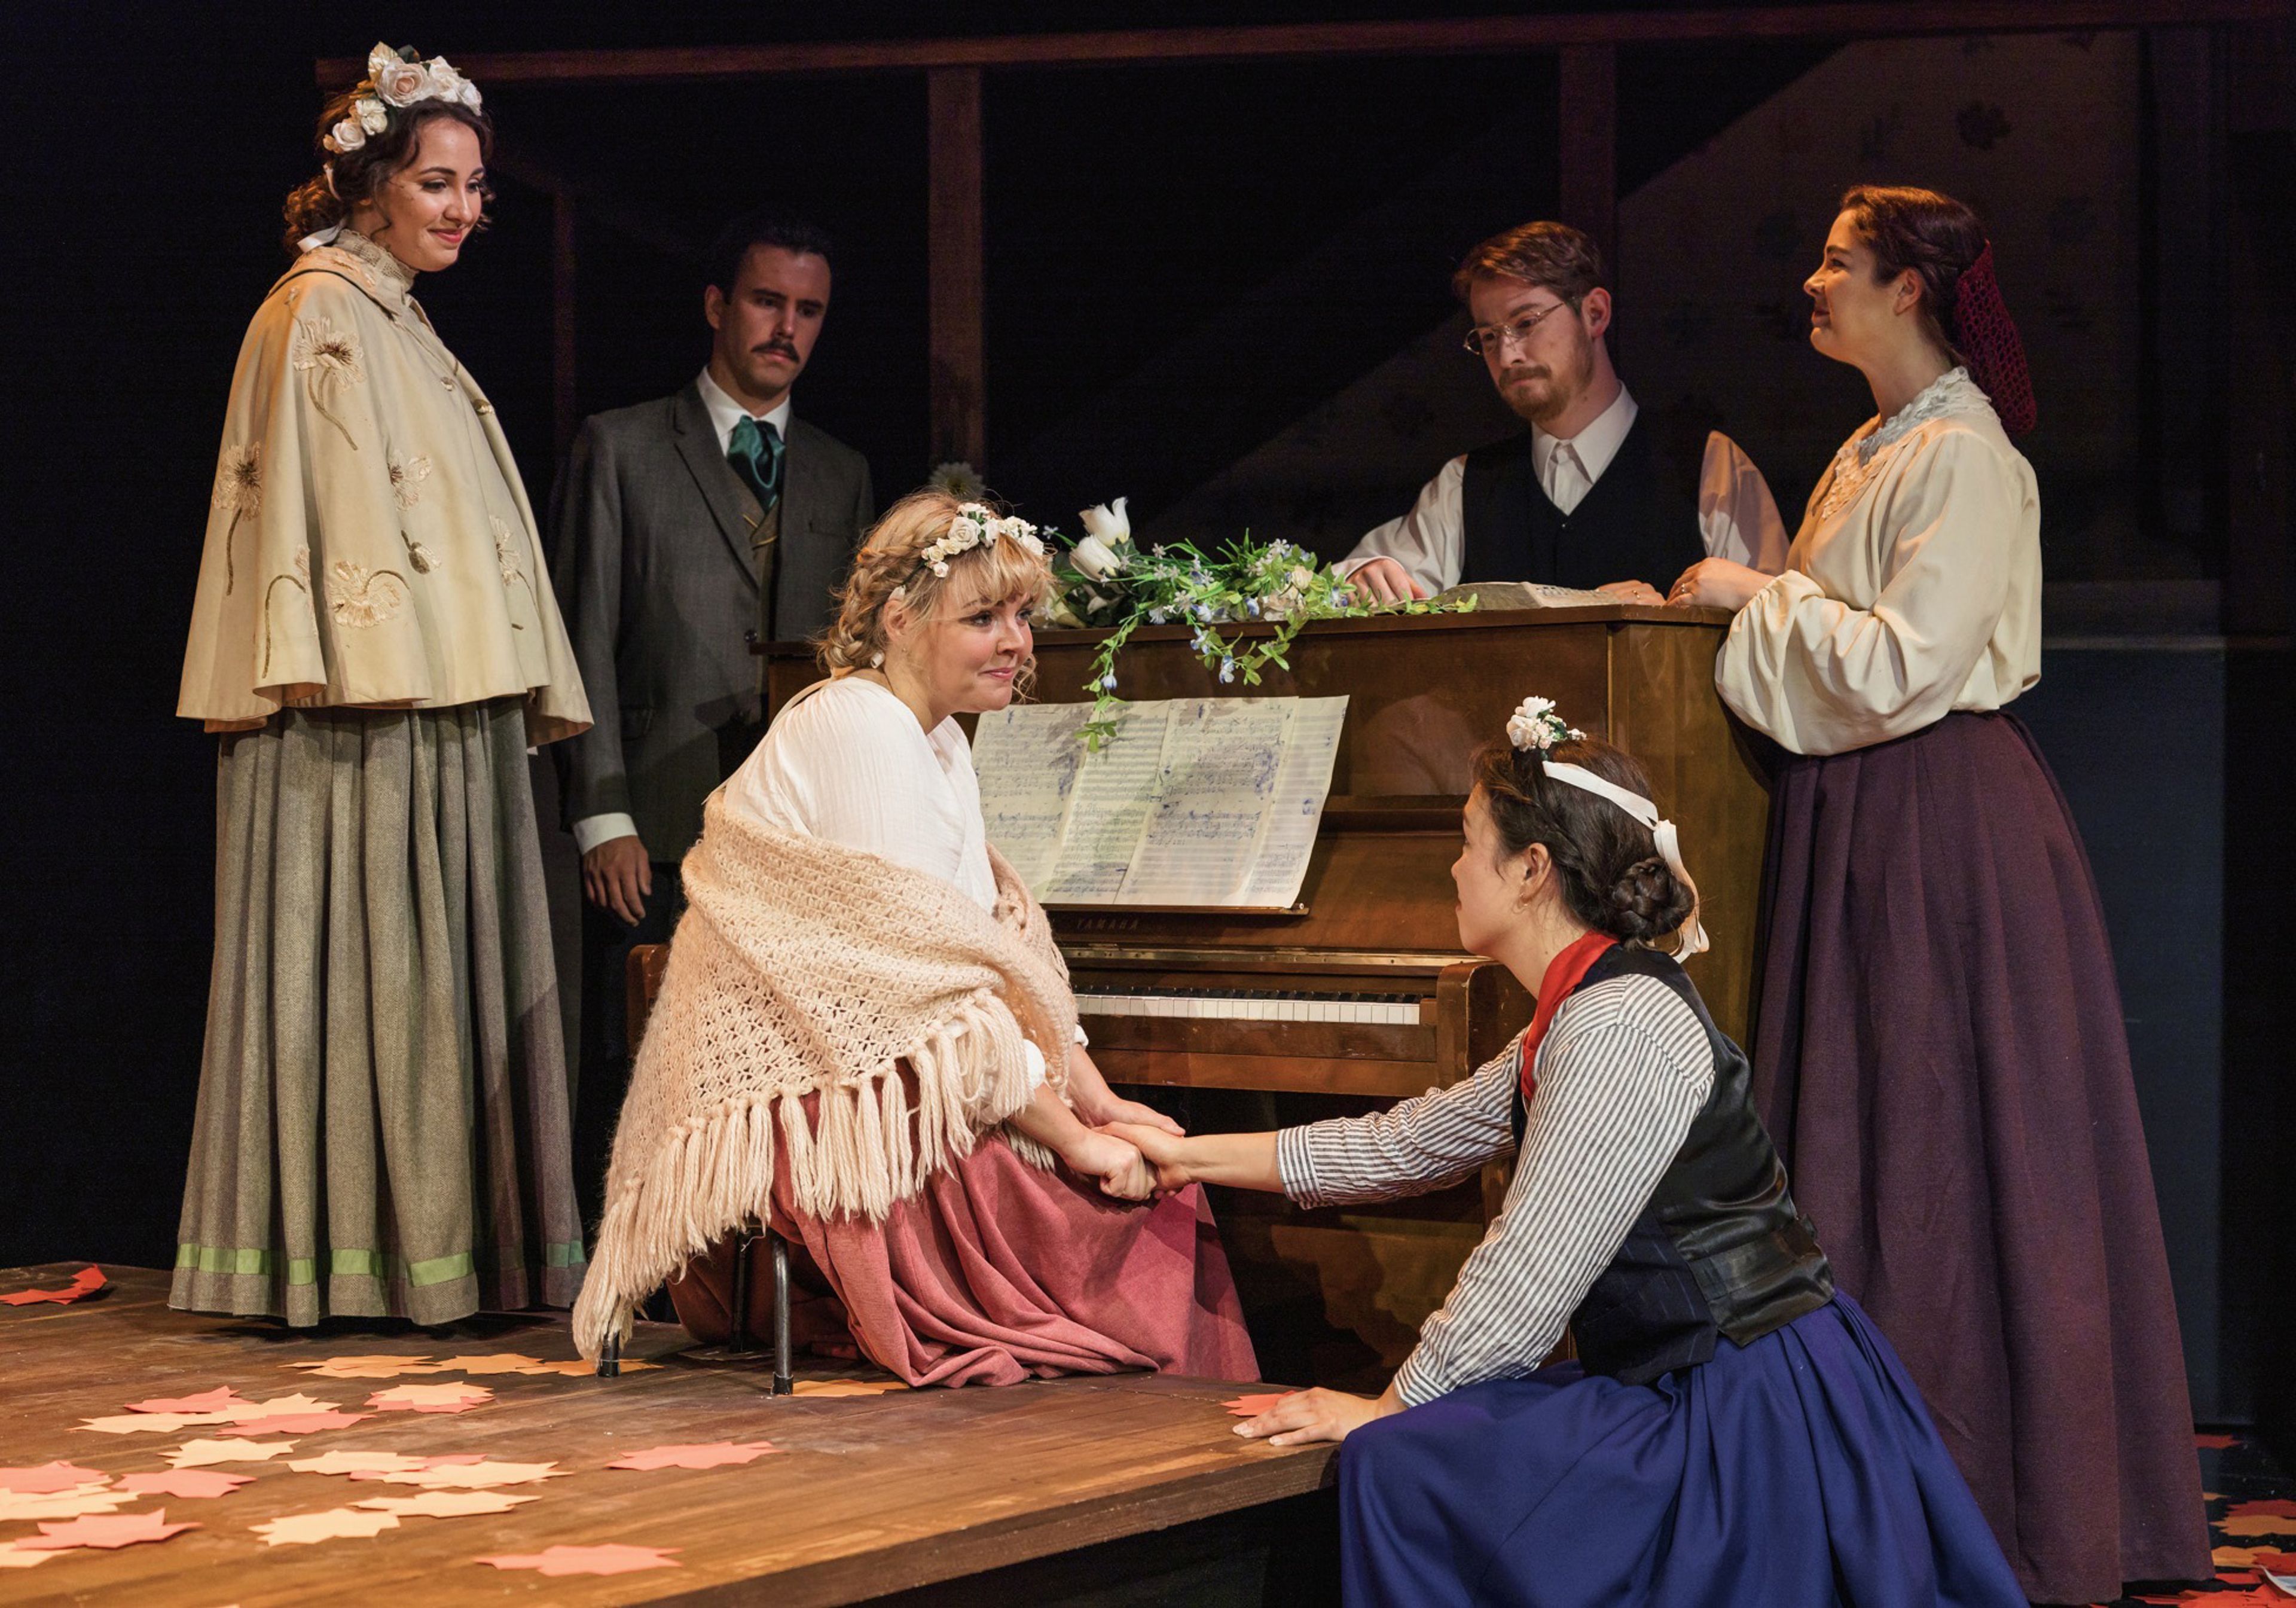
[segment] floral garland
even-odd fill
[[[938,578],[948,576],[950,559],[981,546],[993,546],[999,538],[1010,539],[1029,554],[1041,556],[1046,550],[1036,526],[1015,516],[997,516],[991,508],[974,501],[962,504],[947,533],[919,552],[920,567],[930,568]]]
[[[411,45],[397,51],[380,42],[369,52],[367,77],[357,87],[350,115],[334,124],[322,142],[326,150],[340,154],[362,148],[370,136],[384,134],[391,124],[393,111],[402,111],[427,100],[443,100],[479,111],[483,103],[479,89],[440,56],[423,62]]]
[[[1222,683],[1258,685],[1266,665],[1290,669],[1286,653],[1298,632],[1311,619],[1472,611],[1474,603],[1367,603],[1310,553],[1284,540],[1256,545],[1247,537],[1229,545],[1216,560],[1185,541],[1141,550],[1132,539],[1124,497],[1082,513],[1086,534],[1055,562],[1055,595],[1047,614],[1053,625],[1111,630],[1095,657],[1086,689],[1095,695],[1090,717],[1079,731],[1089,751],[1096,751],[1114,734],[1118,705],[1116,660],[1141,625],[1180,624],[1193,628],[1193,649]],[[1272,627],[1267,635],[1228,636],[1218,628],[1225,625]]]

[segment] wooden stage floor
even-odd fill
[[[1165,1570],[1176,1601],[1200,1600],[1183,1582],[1191,1551],[1202,1579],[1234,1581],[1259,1516],[1331,1507],[1332,1447],[1283,1450],[1234,1438],[1222,1402],[1250,1386],[1142,1374],[1062,1380],[1007,1388],[822,1394],[868,1375],[803,1371],[798,1397],[771,1398],[768,1366],[698,1359],[676,1327],[644,1325],[628,1355],[662,1365],[613,1379],[457,1371],[399,1378],[325,1378],[292,1365],[368,1355],[575,1357],[562,1316],[481,1317],[442,1330],[340,1323],[315,1333],[169,1311],[163,1273],[109,1268],[112,1288],[78,1305],[0,1306],[0,1467],[67,1462],[111,1476],[168,1469],[167,1452],[197,1437],[294,1440],[272,1461],[212,1464],[252,1481],[206,1500],[144,1495],[120,1510],[200,1525],[161,1542],[64,1552],[33,1568],[0,1569],[0,1603],[194,1605],[391,1603],[403,1608],[479,1602],[843,1604],[906,1591],[904,1601],[1122,1602],[1124,1579]],[[502,1489],[534,1499],[504,1514],[439,1518],[412,1516],[374,1536],[268,1546],[253,1525],[419,1489],[286,1467],[337,1450],[555,1463],[560,1477]],[[273,1435],[259,1422],[114,1435],[77,1427],[149,1399],[189,1397],[227,1385],[250,1402],[299,1392],[361,1413],[371,1392],[467,1378],[495,1398],[464,1413],[383,1412],[346,1427]],[[497,1571],[478,1558],[606,1543],[675,1549],[676,1567],[602,1577]],[[778,1449],[745,1465],[640,1472],[607,1468],[613,1459],[654,1446],[762,1440]],[[0,1272],[0,1292],[60,1284],[80,1264]],[[39,1535],[35,1521],[0,1522],[0,1544]]]

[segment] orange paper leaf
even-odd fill
[[[78,1431],[118,1434],[146,1432],[176,1433],[188,1427],[231,1422],[229,1415],[223,1413],[183,1414],[129,1412],[85,1420],[78,1427]]]
[[[1254,1417],[1268,1410],[1291,1392],[1245,1394],[1223,1403],[1228,1413],[1240,1417]]]
[[[430,1374],[441,1370],[426,1357],[382,1354],[331,1358],[318,1362],[294,1362],[284,1366],[305,1370],[319,1377],[344,1380],[391,1378],[408,1374]]]
[[[592,1546],[555,1545],[537,1554],[482,1557],[475,1561],[504,1570],[535,1570],[546,1576],[611,1575],[657,1568],[682,1566],[668,1555],[683,1549],[611,1544]]]
[[[494,1399],[492,1390],[459,1381],[431,1384],[400,1385],[370,1395],[366,1404],[381,1411],[413,1411],[420,1413],[459,1413]]]
[[[606,1465],[610,1468],[650,1471],[668,1468],[706,1469],[730,1464],[745,1464],[760,1456],[778,1451],[769,1441],[735,1442],[660,1446],[629,1454]]]
[[[0,1491],[36,1494],[64,1490],[88,1482],[102,1483],[110,1478],[102,1473],[60,1460],[36,1466],[0,1467]]]
[[[45,1302],[66,1304],[79,1300],[107,1287],[109,1281],[99,1268],[91,1265],[74,1275],[67,1285],[55,1289],[21,1291],[0,1296],[0,1303],[19,1306]]]
[[[867,1396],[901,1391],[908,1388],[903,1382],[896,1380],[879,1381],[846,1379],[801,1380],[794,1383],[793,1394],[800,1396],[815,1396],[830,1398]],[[630,1365],[626,1362],[621,1365],[626,1370]]]
[[[119,1489],[134,1495],[160,1494],[185,1499],[209,1498],[228,1495],[242,1485],[251,1482],[253,1477],[198,1468],[187,1468],[168,1472],[132,1473],[121,1478]]]
[[[327,1475],[349,1475],[363,1473],[383,1473],[418,1469],[427,1465],[427,1458],[390,1451],[332,1450],[316,1457],[294,1460],[287,1465],[291,1471]]]
[[[228,1462],[262,1462],[293,1449],[293,1441],[259,1442],[245,1439],[229,1438],[226,1439],[192,1440],[167,1454],[173,1467],[180,1469]]]
[[[2227,1449],[2239,1444],[2237,1437],[2226,1434],[2195,1433],[2194,1440],[2195,1447],[2200,1449]]]
[[[138,1499],[135,1492],[109,1489],[102,1483],[86,1483],[62,1491],[45,1493],[0,1492],[0,1520],[23,1521],[73,1518],[84,1514],[111,1513]]]
[[[127,1412],[142,1414],[200,1415],[212,1413],[229,1413],[232,1409],[247,1407],[253,1405],[238,1396],[231,1386],[222,1386],[200,1394],[178,1398],[156,1398],[127,1405]]]
[[[534,1375],[550,1374],[579,1377],[595,1376],[595,1364],[578,1358],[568,1360],[545,1361],[517,1370],[520,1374]],[[622,1358],[618,1364],[623,1373],[658,1369],[661,1365],[652,1362]]]
[[[191,1522],[166,1523],[164,1509],[145,1513],[78,1518],[64,1523],[41,1523],[41,1537],[18,1539],[13,1545],[24,1550],[58,1550],[80,1547],[117,1548],[141,1542],[159,1542],[199,1525]]]
[[[406,1516],[447,1517],[498,1514],[510,1511],[517,1505],[536,1500],[535,1497],[511,1495],[493,1490],[460,1490],[433,1489],[413,1497],[375,1497],[361,1500],[355,1505]]]
[[[383,1530],[398,1527],[400,1521],[396,1514],[359,1511],[354,1508],[345,1507],[287,1516],[251,1527],[255,1533],[264,1536],[267,1546],[310,1544],[333,1538],[370,1538]]]
[[[524,1464],[483,1460],[469,1463],[441,1462],[417,1469],[388,1472],[354,1471],[349,1477],[355,1481],[369,1481],[427,1489],[477,1489],[537,1481],[558,1474],[555,1462]]]
[[[0,1569],[32,1567],[50,1560],[59,1555],[52,1551],[23,1551],[10,1544],[0,1544]]]
[[[297,1435],[352,1426],[373,1415],[335,1412],[318,1412],[304,1414],[271,1416],[254,1421],[263,1432],[277,1434]]]
[[[234,1423],[254,1423],[267,1418],[336,1411],[341,1404],[335,1401],[319,1399],[299,1392],[256,1402],[243,1402],[226,1412],[226,1418]]]

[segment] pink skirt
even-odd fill
[[[1258,1379],[1258,1366],[1226,1257],[1200,1185],[1146,1204],[1116,1201],[1062,1170],[1044,1171],[1020,1158],[1000,1136],[989,1136],[875,1226],[852,1218],[824,1221],[798,1210],[784,1175],[775,1179],[772,1227],[792,1246],[792,1330],[797,1344],[827,1355],[864,1358],[914,1385],[1012,1384],[1031,1377],[1149,1369],[1235,1382]],[[668,1285],[682,1324],[706,1342],[729,1333],[732,1245],[721,1241]],[[752,1247],[749,1333],[762,1341],[771,1336],[772,1278],[766,1244]]]

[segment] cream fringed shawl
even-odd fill
[[[634,1307],[714,1240],[766,1212],[777,1169],[785,1169],[800,1208],[814,1216],[881,1218],[1032,1098],[1023,1036],[1045,1049],[1056,1089],[1076,1026],[1074,999],[1044,913],[1000,856],[991,855],[1000,897],[992,914],[949,883],[859,850],[769,827],[710,797],[702,836],[682,868],[689,908],[678,923],[660,994],[649,1020],[614,1142],[604,1211],[573,1324],[583,1355],[595,1357],[609,1333],[626,1333]],[[1024,1140],[1019,1147],[1043,1164],[1051,1158]],[[802,1107],[807,1095],[820,1096],[812,1122]],[[898,1066],[913,1073],[914,1103]]]

